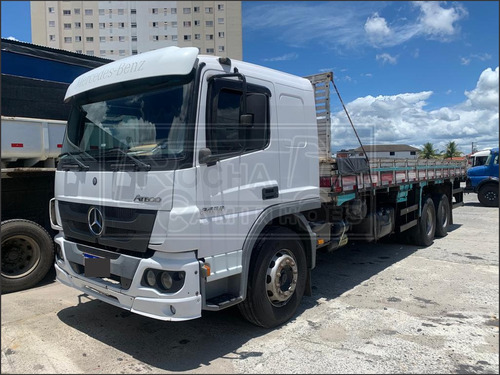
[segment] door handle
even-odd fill
[[[262,189],[262,199],[264,200],[278,198],[279,194],[278,186],[275,186],[271,187],[267,187]]]

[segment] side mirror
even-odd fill
[[[254,122],[254,115],[252,114],[244,114],[240,115],[240,125],[245,126],[252,126]]]
[[[198,159],[200,164],[207,164],[207,166],[209,166],[213,165],[218,161],[218,157],[217,156],[213,156],[211,150],[208,148],[203,148],[199,150]]]

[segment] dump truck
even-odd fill
[[[54,196],[54,181],[55,169],[62,145],[67,120],[71,106],[64,103],[64,95],[70,83],[81,74],[111,61],[107,60],[6,39],[1,39],[2,70],[1,75],[2,84],[1,91],[1,221],[1,293],[16,291],[32,287],[41,281],[53,266],[54,260],[54,248],[53,237],[56,233],[51,228],[48,211],[50,199]]]
[[[427,160],[380,160],[333,158],[330,149],[331,133],[330,102],[334,84],[332,72],[300,77],[242,61],[199,54],[198,48],[166,47],[113,62],[81,75],[68,88],[65,99],[72,108],[55,177],[55,196],[51,203],[51,225],[56,231],[56,279],[90,296],[135,313],[160,320],[181,321],[201,317],[203,311],[216,311],[236,305],[248,321],[261,327],[276,327],[294,317],[304,294],[310,294],[318,251],[332,251],[354,240],[374,241],[387,236],[401,236],[417,246],[430,246],[435,238],[445,236],[453,221],[452,210],[463,205],[463,190],[459,184],[465,180],[466,162]]]

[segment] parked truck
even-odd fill
[[[64,103],[64,95],[70,83],[78,76],[109,61],[104,59],[89,57],[83,55],[25,43],[2,39],[1,44],[2,70],[1,79],[1,205],[1,292],[16,291],[34,286],[43,279],[54,263],[54,248],[53,237],[56,233],[51,228],[49,220],[48,203],[53,196],[55,167],[61,150],[66,124],[71,106]]]
[[[65,99],[73,105],[55,178],[55,197],[51,202],[51,224],[59,233],[56,237],[56,273],[59,281],[105,302],[142,315],[162,320],[180,321],[200,317],[205,309],[213,311],[237,305],[245,319],[259,326],[274,327],[287,321],[294,315],[303,295],[311,293],[311,272],[315,267],[317,250],[331,251],[347,244],[350,239],[374,241],[389,235],[405,235],[414,245],[429,246],[436,237],[445,236],[453,220],[452,209],[463,205],[463,191],[459,183],[465,180],[466,164],[449,161],[333,159],[330,149],[330,92],[334,80],[331,72],[303,78],[237,60],[200,55],[197,48],[167,47],[110,63],[79,76],[68,88]]]
[[[488,154],[489,154],[485,161],[481,164],[468,169],[465,190],[466,193],[476,193],[479,201],[483,206],[490,207],[499,207],[499,200],[498,196],[499,192],[499,163],[498,159],[499,151],[499,147],[489,149]]]

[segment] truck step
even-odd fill
[[[244,299],[240,296],[236,296],[231,294],[224,294],[217,296],[207,300],[205,308],[208,310],[220,310],[236,304],[242,301]]]

